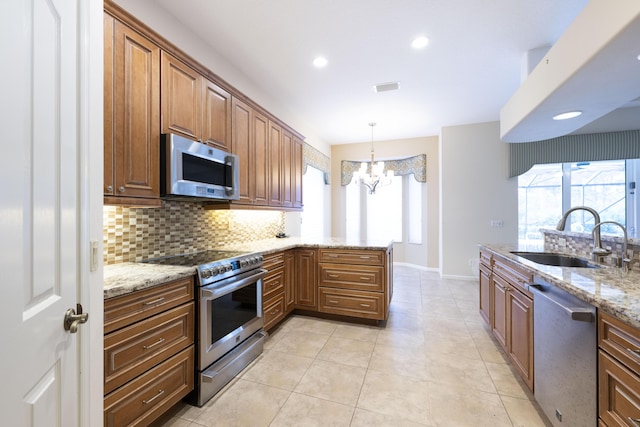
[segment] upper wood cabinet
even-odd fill
[[[231,94],[216,84],[203,77],[203,98],[204,102],[203,107],[202,135],[201,139],[203,143],[214,146],[225,151],[232,151],[231,141],[232,137],[231,127],[232,117],[231,111],[232,105],[232,101]]]
[[[232,152],[239,156],[240,166],[240,199],[233,203],[248,205],[264,206],[268,205],[267,192],[268,168],[267,146],[268,138],[268,119],[245,103],[233,97],[232,102],[232,137],[234,142],[232,146]]]
[[[268,143],[269,163],[269,206],[282,206],[281,168],[282,144],[282,127],[273,121],[269,121],[269,139]]]
[[[293,205],[293,187],[292,183],[293,169],[293,136],[290,132],[283,130],[282,135],[280,178],[281,192],[281,201],[280,206],[291,208]]]
[[[105,14],[104,19],[104,184],[105,204],[159,205],[159,133],[160,51],[159,47],[124,24]]]
[[[293,167],[291,180],[292,184],[293,202],[293,208],[302,209],[303,205],[302,196],[302,179],[304,171],[303,170],[303,141],[296,137],[294,137],[293,146],[293,157],[292,161]]]
[[[162,133],[175,133],[196,140],[201,140],[202,108],[202,77],[195,71],[180,61],[165,52],[162,52]]]
[[[188,138],[228,151],[231,147],[231,94],[184,63],[165,52],[162,52],[162,132],[179,134]]]

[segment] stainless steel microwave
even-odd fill
[[[215,200],[239,200],[239,160],[237,155],[173,134],[162,134],[160,144],[161,170],[161,197],[168,199]]]

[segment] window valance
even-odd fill
[[[413,174],[417,182],[426,182],[426,154],[422,154],[411,157],[397,160],[384,160],[384,173],[388,170],[393,170],[395,175],[406,175]],[[353,172],[360,169],[361,162],[357,161],[343,160],[341,163],[341,185],[344,186],[349,184],[352,180]],[[363,162],[368,164],[371,162]]]
[[[309,165],[323,172],[325,180],[325,184],[330,185],[330,158],[321,152],[305,142],[303,145],[303,174],[306,173],[307,165]]]
[[[631,159],[640,158],[640,130],[623,131],[576,135],[568,135],[541,141],[525,143],[509,143],[510,159],[509,177],[513,177],[523,174],[536,164],[561,163],[604,160]]]

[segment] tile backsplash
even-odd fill
[[[116,206],[104,206],[103,211],[103,229],[104,261],[105,265],[126,262],[135,262],[150,258],[194,252],[214,248],[222,245],[246,242],[274,237],[277,233],[284,231],[284,212],[278,211],[242,210],[206,210],[201,203],[163,201],[162,208],[131,208]]]

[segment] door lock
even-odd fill
[[[78,325],[86,323],[88,319],[88,313],[83,313],[81,304],[77,304],[77,312],[72,308],[68,309],[65,314],[64,321],[64,329],[72,333],[76,333],[78,329]]]

